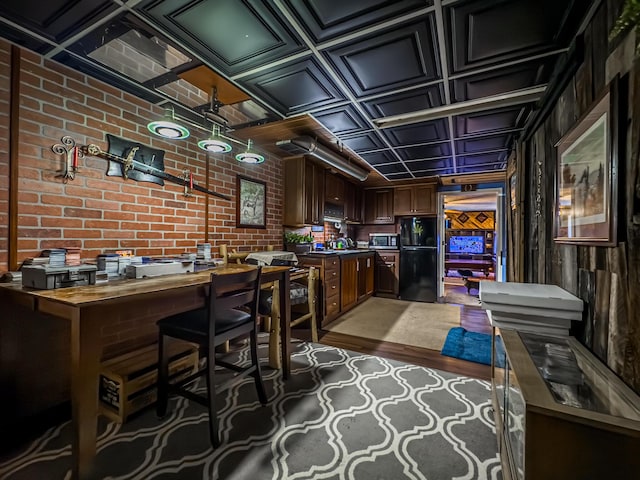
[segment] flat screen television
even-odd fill
[[[449,239],[449,252],[452,253],[477,254],[483,254],[485,251],[485,241],[484,236],[480,235],[466,236],[455,236],[451,235]]]

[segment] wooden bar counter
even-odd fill
[[[13,284],[0,284],[0,303],[7,306],[10,316],[13,307],[48,315],[69,323],[70,357],[70,391],[73,438],[72,442],[73,478],[78,479],[89,475],[96,450],[99,372],[102,350],[100,339],[102,328],[116,321],[134,320],[144,306],[152,303],[155,308],[166,308],[167,315],[205,306],[205,288],[209,281],[211,273],[222,275],[255,268],[248,265],[229,265],[199,272],[140,279],[118,280],[104,284],[51,290],[34,290]],[[262,282],[280,281],[279,300],[281,308],[280,326],[283,378],[288,378],[290,371],[290,268],[285,266],[265,266],[262,270]]]

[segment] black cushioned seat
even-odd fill
[[[194,310],[168,317],[157,322],[158,327],[164,330],[166,335],[177,337],[182,333],[192,335],[199,335],[206,339],[209,327],[208,310],[205,308]],[[250,318],[250,313],[233,309],[227,310],[216,312],[216,334],[222,334],[232,329],[239,324],[246,323]]]

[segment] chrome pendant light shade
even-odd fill
[[[185,139],[189,137],[190,133],[188,129],[182,125],[176,122],[174,115],[173,107],[169,106],[165,109],[165,114],[162,120],[150,122],[147,127],[150,132],[161,137],[171,139]]]
[[[264,156],[254,152],[251,152],[252,142],[251,140],[248,140],[247,145],[247,150],[244,152],[238,153],[235,157],[237,161],[245,163],[256,164],[263,163],[265,160]]]

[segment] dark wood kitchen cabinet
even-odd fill
[[[339,316],[341,312],[341,263],[338,255],[333,255],[324,257],[320,257],[311,255],[298,256],[300,266],[314,266],[318,268],[320,273],[319,278],[320,285],[318,290],[319,296],[318,321],[320,328]]]
[[[345,180],[341,177],[328,171],[325,171],[325,201],[329,203],[340,205],[344,205],[345,201]]]
[[[283,224],[287,226],[322,225],[324,214],[324,189],[325,171],[323,167],[307,159],[301,157],[284,161],[285,183],[284,204],[285,204]]]
[[[376,296],[397,298],[399,290],[399,252],[395,251],[391,252],[383,251],[378,251],[375,256],[375,274]]]
[[[364,211],[364,223],[369,224],[394,224],[394,218],[393,206],[394,198],[394,193],[393,189],[390,188],[386,189],[369,189],[365,190]]]
[[[358,258],[358,301],[364,300],[364,298],[373,295],[374,291],[375,263],[374,254],[372,253]]]
[[[362,223],[362,189],[358,186],[350,182],[345,182],[345,202],[344,209],[345,221],[352,223]]]
[[[342,284],[341,293],[341,308],[343,311],[352,307],[358,301],[358,258],[350,256],[341,258],[341,280]]]
[[[398,216],[405,215],[431,215],[437,213],[436,204],[436,184],[421,184],[423,185],[403,186],[395,187],[394,191],[393,210],[394,215]]]
[[[343,313],[372,295],[374,290],[374,253],[366,253],[364,254],[344,256],[341,259],[342,298],[341,307]]]

